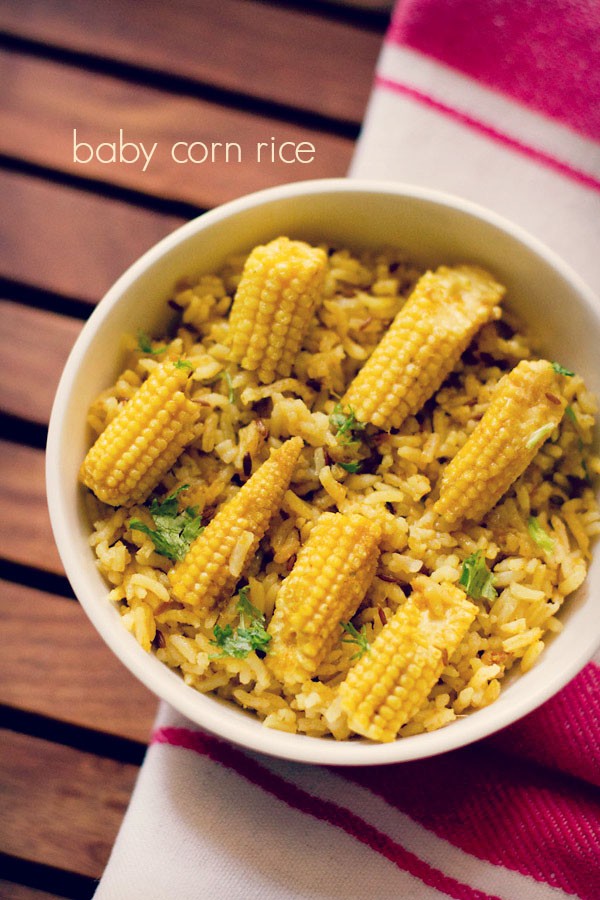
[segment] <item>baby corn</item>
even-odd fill
[[[231,590],[253,557],[274,513],[280,508],[283,496],[288,487],[303,444],[301,437],[293,437],[279,448],[271,451],[270,458],[265,461],[232,499],[222,506],[215,517],[195,540],[183,560],[173,567],[168,574],[174,596],[180,601],[196,607],[210,608]]]
[[[342,405],[350,407],[359,421],[369,422],[382,429],[400,426],[406,417],[416,413],[440,386],[483,324],[499,315],[498,307],[505,289],[481,268],[463,265],[452,268],[443,266],[422,276],[411,295],[366,363],[351,383],[342,401]]]
[[[348,725],[355,732],[376,741],[391,741],[396,737],[400,728],[410,720],[426,702],[444,667],[464,637],[477,613],[477,607],[467,599],[462,591],[450,583],[438,584],[422,576],[414,581],[412,594],[383,628],[367,652],[350,670],[340,689],[341,705],[348,718]]]
[[[326,252],[302,242],[280,237],[266,245],[256,247],[247,259],[230,314],[229,329],[230,357],[245,369],[257,372],[259,380],[269,384],[277,377],[288,377],[303,338],[315,310],[321,298],[327,261]]]
[[[355,614],[374,576],[379,555],[378,542],[380,535],[380,526],[359,514],[323,513],[313,528],[307,542],[300,552],[293,570],[283,583],[278,594],[275,611],[268,628],[272,638],[268,660],[273,672],[288,687],[309,680],[342,634],[339,622],[348,620]]]
[[[95,493],[100,500],[113,506],[130,505],[143,502],[175,462],[184,448],[194,438],[194,428],[198,415],[198,407],[185,395],[185,388],[190,372],[189,368],[169,362],[156,368],[100,435],[86,456],[80,470],[80,480]]]
[[[451,526],[465,518],[479,521],[496,503],[528,466],[541,446],[561,420],[566,404],[561,392],[560,376],[550,362],[543,360],[531,361],[525,359],[499,381],[487,410],[469,438],[446,468],[441,479],[439,498],[432,509]]]

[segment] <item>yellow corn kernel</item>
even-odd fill
[[[260,381],[270,384],[276,377],[289,375],[314,311],[321,299],[327,260],[325,252],[300,241],[292,241],[285,237],[280,237],[263,246],[256,247],[247,258],[231,311],[229,329],[230,357],[245,369],[257,372]]]
[[[340,687],[341,708],[347,715],[349,727],[355,732],[376,741],[391,741],[396,737],[400,728],[410,720],[426,702],[444,667],[464,637],[477,613],[477,607],[469,601],[461,590],[449,582],[438,584],[420,575],[413,583],[413,593],[383,628],[369,649],[351,669]]]
[[[303,444],[301,437],[293,437],[279,448],[271,451],[271,455],[242,487],[236,495],[221,507],[214,518],[194,541],[184,559],[173,567],[168,574],[174,596],[179,600],[195,607],[209,608],[230,592],[251,561],[274,513],[281,507],[283,496],[288,487]]]
[[[528,466],[541,446],[561,420],[566,404],[561,392],[560,376],[547,360],[524,360],[502,378],[496,388],[488,408],[469,438],[446,468],[441,478],[439,498],[432,508],[451,526],[465,518],[479,521],[496,503]]]
[[[282,584],[278,594],[275,611],[268,628],[272,638],[267,659],[272,671],[288,687],[307,681],[315,674],[320,664],[342,635],[340,622],[349,620],[354,615],[374,577],[379,555],[378,543],[380,536],[380,525],[358,514],[323,513],[311,531],[308,541],[301,550],[292,571]]]
[[[497,305],[503,297],[504,289],[490,274],[478,267],[464,265],[451,268],[443,266],[422,276],[407,301],[370,357],[349,386],[342,400],[342,407],[350,406],[359,421],[369,422],[382,429],[400,426],[407,416],[415,414],[440,386],[482,325],[500,314]]]
[[[80,470],[80,480],[95,493],[100,500],[113,506],[129,505],[143,502],[178,458],[184,448],[194,437],[194,427],[198,417],[198,406],[187,397],[185,388],[191,369],[169,362],[155,368],[135,393],[100,435],[85,457]]]

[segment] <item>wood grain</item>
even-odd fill
[[[112,284],[143,252],[183,223],[184,219],[147,210],[32,177],[0,171],[0,191],[4,208],[10,215],[10,228],[5,221],[0,248],[0,276],[95,304]],[[48,133],[48,141],[54,140],[52,131]]]
[[[0,897],[4,900],[60,900],[59,896],[51,893],[26,886],[7,881],[0,878]]]
[[[115,0],[99,2],[75,0],[4,0],[0,14],[0,24],[11,33],[66,49],[156,69],[166,74],[178,76],[328,116],[360,123],[364,111],[383,34],[312,13],[242,0],[170,0],[145,0],[144,4]]]
[[[3,512],[0,518],[0,536],[1,556],[8,560],[63,575],[64,571],[53,540],[45,496],[44,467],[44,455],[42,451],[0,439],[0,506]]]
[[[0,319],[2,323],[0,343],[4,364],[0,369],[0,411],[47,426],[58,380],[72,346],[84,324],[72,318],[6,301],[0,299]]]
[[[158,704],[157,699],[123,666],[98,635],[79,604],[73,601],[8,582],[0,581],[0,618],[4,649],[0,657],[0,702],[29,712],[36,713],[65,722],[144,742],[148,740]]]
[[[44,62],[13,52],[0,53],[0,79],[4,93],[0,135],[0,152],[85,178],[93,178],[160,197],[186,201],[207,208],[255,190],[284,182],[331,176],[344,176],[354,148],[351,140],[233,110],[206,101],[131,84],[109,76],[94,74],[57,63]],[[74,129],[79,142],[87,142],[96,149],[100,143],[118,141],[120,128],[126,141],[143,143],[148,153],[156,142],[158,146],[145,171],[142,157],[136,163],[92,161],[88,164],[74,162]],[[278,147],[284,142],[313,142],[316,159],[307,165],[256,160],[257,144],[273,140]],[[177,164],[171,157],[171,148],[179,141],[217,144],[215,163]],[[243,157],[238,163],[235,152],[227,163],[223,158],[223,144],[238,143]],[[110,148],[105,148],[101,158],[110,159]],[[81,149],[78,158],[87,158],[88,151]]]
[[[134,765],[120,763],[36,738],[0,730],[0,752],[3,762],[0,768],[0,793],[3,799],[3,809],[11,811],[0,818],[0,851],[97,878],[103,871],[127,805],[138,770]]]

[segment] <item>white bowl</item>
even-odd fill
[[[381,764],[426,757],[453,749],[495,732],[539,706],[565,685],[587,663],[600,642],[600,555],[596,553],[584,587],[569,599],[561,614],[565,629],[549,643],[537,664],[525,675],[507,679],[499,700],[437,731],[378,745],[362,739],[344,742],[285,733],[266,728],[249,714],[186,686],[178,675],[143,650],[121,624],[119,614],[107,600],[107,586],[97,569],[88,542],[89,528],[76,475],[87,448],[86,412],[94,397],[113,381],[121,365],[117,350],[123,332],[159,333],[168,316],[165,302],[183,275],[217,270],[228,256],[282,234],[315,242],[325,239],[339,245],[403,247],[422,266],[468,261],[487,267],[507,286],[509,301],[536,330],[545,355],[581,372],[589,388],[600,396],[600,303],[572,270],[543,245],[515,225],[467,201],[430,190],[399,184],[336,179],[291,184],[256,193],[222,206],[186,224],[151,249],[121,277],[92,314],[73,349],[60,382],[51,417],[47,453],[47,492],[54,535],[68,578],[91,621],[114,653],[148,688],[198,725],[238,744],[279,757],[305,762],[344,765]]]

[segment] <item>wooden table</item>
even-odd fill
[[[0,441],[0,579],[0,896],[8,898],[90,897],[102,873],[133,788],[158,701],[126,671],[98,637],[73,596],[53,542],[45,503],[44,448],[52,399],[62,367],[87,315],[112,283],[137,256],[174,228],[202,211],[247,192],[288,181],[345,174],[359,129],[388,15],[386,3],[270,2],[263,0],[143,0],[2,0],[0,177],[3,205],[0,262],[3,365],[0,369],[2,437]],[[243,155],[240,162],[215,152],[215,162],[176,163],[169,153],[176,142],[238,143]],[[121,129],[124,141],[158,145],[148,165],[105,161]],[[315,146],[313,162],[258,161],[254,153],[259,142],[293,151],[302,141]],[[74,134],[101,155],[87,163],[83,143],[74,157]]]

